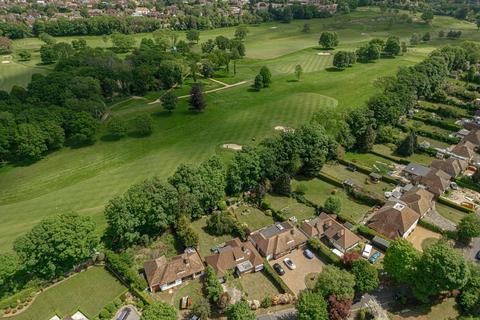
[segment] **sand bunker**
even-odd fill
[[[9,64],[12,62],[9,60],[4,60],[0,62],[3,64]]]
[[[368,36],[368,34],[363,32],[360,34],[363,36]]]
[[[270,28],[272,29],[276,29],[278,28],[274,26],[272,27]]]
[[[237,151],[242,150],[242,146],[237,144],[224,144],[223,143],[222,148],[226,149],[235,150]]]
[[[274,130],[286,132],[294,132],[294,129],[289,127],[281,126],[276,126],[275,125]]]
[[[318,52],[320,53],[316,53],[320,56],[329,56],[332,54],[328,52]]]

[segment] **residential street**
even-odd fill
[[[296,311],[294,308],[290,308],[292,309],[283,310],[276,313],[267,314],[263,315],[257,317],[257,320],[296,320]]]

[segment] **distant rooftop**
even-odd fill
[[[413,163],[409,163],[405,168],[404,171],[410,174],[417,176],[426,176],[430,170],[430,168],[417,164]]]

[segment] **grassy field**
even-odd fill
[[[455,223],[456,224],[458,224],[463,217],[465,217],[466,213],[443,204],[437,202],[435,205],[436,207],[437,212],[445,218]]]
[[[10,317],[10,319],[19,320],[45,320],[49,319],[56,314],[61,317],[69,316],[79,310],[90,318],[95,317],[105,305],[111,302],[127,290],[122,284],[111,275],[102,267],[93,267],[84,272],[74,276],[63,282],[39,294],[28,309],[16,316]]]
[[[274,210],[281,211],[285,212],[287,218],[295,216],[299,222],[303,221],[303,220],[312,218],[315,214],[315,209],[298,202],[293,198],[275,195],[267,194],[266,199],[270,204]]]
[[[234,152],[222,150],[220,146],[225,143],[249,144],[275,134],[273,127],[277,125],[297,127],[309,119],[315,111],[327,106],[333,106],[342,111],[362,105],[377,89],[374,82],[379,77],[393,75],[399,67],[411,65],[423,59],[430,51],[446,42],[438,40],[413,48],[406,54],[395,59],[385,59],[369,64],[359,64],[342,72],[328,71],[332,57],[318,55],[317,42],[320,31],[334,29],[338,32],[341,43],[339,49],[354,48],[374,37],[395,34],[407,40],[413,32],[437,31],[439,27],[461,29],[465,38],[480,39],[474,25],[439,16],[430,26],[418,23],[389,26],[376,10],[363,9],[351,15],[309,21],[312,31],[307,34],[300,32],[305,21],[295,21],[290,24],[269,23],[249,28],[250,32],[246,44],[248,57],[239,63],[237,76],[218,74],[220,80],[229,83],[252,79],[262,65],[270,66],[274,75],[272,88],[256,92],[250,91],[248,84],[206,95],[208,107],[202,114],[193,114],[187,111],[187,102],[184,98],[172,114],[165,114],[158,104],[147,104],[160,93],[148,94],[147,99],[131,100],[120,103],[113,108],[113,113],[129,116],[139,112],[150,112],[154,117],[154,133],[149,137],[141,139],[130,137],[114,142],[101,140],[101,131],[97,143],[89,147],[78,149],[65,148],[32,165],[24,167],[4,166],[0,171],[0,250],[8,250],[13,240],[43,218],[54,213],[72,211],[93,217],[101,231],[104,225],[103,208],[109,199],[124,192],[131,184],[155,175],[166,179],[181,162],[196,163],[216,154],[227,160]],[[35,54],[29,65],[33,68],[41,42],[37,39],[25,39],[15,42],[15,48],[26,48]],[[234,27],[201,32],[201,42],[220,34],[232,36]],[[292,68],[297,64],[304,65],[305,73],[299,82],[293,80]],[[90,45],[107,46],[100,37],[85,37]],[[189,84],[178,89],[178,96],[189,91]],[[138,39],[148,35],[134,35]],[[6,66],[0,65],[1,74]]]
[[[358,203],[354,201],[347,195],[343,189],[334,186],[328,183],[318,179],[311,179],[313,180],[303,181],[294,180],[293,183],[294,186],[300,183],[304,184],[307,188],[305,195],[307,199],[319,205],[323,206],[326,199],[330,196],[334,195],[339,197],[342,201],[342,207],[341,211],[342,215],[349,217],[358,222],[361,220],[370,208],[368,206]]]

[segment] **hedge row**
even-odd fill
[[[419,219],[418,225],[419,225],[431,231],[442,234],[444,236],[451,239],[457,239],[457,235],[456,231],[444,230],[441,228],[422,219],[420,221]]]
[[[440,128],[452,131],[457,131],[461,129],[462,129],[462,127],[458,125],[446,122],[441,120],[430,118],[424,118],[416,116],[413,116],[412,119],[423,122],[429,125],[435,126]]]
[[[444,204],[460,211],[467,213],[474,213],[474,211],[465,207],[459,205],[449,200],[444,197],[440,196],[437,200],[439,203]]]
[[[471,180],[471,179],[465,176],[464,177],[455,179],[455,181],[459,186],[470,189],[477,192],[480,192],[480,186],[472,181]]]
[[[8,308],[14,308],[18,305],[18,301],[23,302],[27,301],[28,298],[33,297],[39,288],[35,287],[31,287],[31,288],[24,289],[15,294],[8,297],[0,301],[0,315],[2,315],[1,310]]]
[[[343,182],[336,178],[322,172],[319,172],[317,176],[319,179],[336,186],[342,188],[344,187]]]
[[[399,158],[398,158],[387,155],[382,154],[372,150],[372,151],[369,152],[374,155],[385,159],[391,161],[395,163],[407,165],[411,162],[405,159]]]
[[[447,135],[435,133],[428,131],[416,128],[415,127],[415,131],[418,135],[436,140],[444,142],[451,144],[457,144],[460,140],[461,139],[455,137],[451,137]],[[400,124],[395,125],[403,131],[408,131],[409,129],[407,126]],[[405,161],[407,163],[402,162],[398,162],[404,164],[408,164],[409,162],[405,160]],[[381,156],[383,156],[382,155],[375,153],[376,155]],[[405,159],[397,159],[399,160],[403,160]]]
[[[384,239],[388,241],[391,241],[391,239],[389,239],[385,236],[368,227],[364,225],[358,225],[356,231],[363,236],[371,240],[372,239],[376,236],[377,236]]]
[[[281,277],[280,277],[269,263],[268,260],[264,259],[264,271],[267,276],[282,293],[288,293],[293,295],[294,294],[292,290],[287,286]]]
[[[308,247],[318,255],[329,263],[337,265],[340,265],[341,261],[341,259],[331,251],[331,249],[321,242],[318,238],[314,237],[310,237],[312,238],[309,238],[307,243]]]

